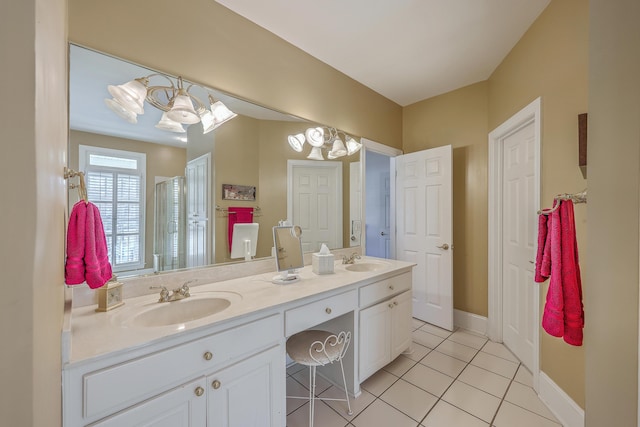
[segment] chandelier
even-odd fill
[[[155,127],[163,130],[180,133],[187,132],[183,126],[201,122],[203,127],[203,134],[210,132],[227,121],[237,116],[220,101],[216,101],[206,89],[199,85],[191,84],[185,89],[183,83],[182,77],[177,77],[176,83],[170,78],[162,74],[155,73],[144,77],[138,78],[117,86],[109,85],[108,90],[113,97],[105,99],[105,104],[120,117],[132,124],[137,123],[137,115],[144,114],[144,101],[163,112],[161,119]],[[196,86],[207,92],[208,106],[197,97],[189,91]],[[152,77],[162,77],[168,81],[168,85],[161,85],[149,86]]]
[[[346,155],[350,155],[354,154],[360,150],[362,144],[342,131],[327,127],[310,127],[303,133],[288,136],[288,144],[297,152],[302,152],[304,147],[305,142],[311,146],[311,150],[307,158],[314,160],[325,160],[323,152],[326,152],[327,159],[332,160]]]

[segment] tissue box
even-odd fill
[[[330,274],[334,273],[334,254],[329,254],[323,255],[316,253],[312,253],[312,269],[313,273],[321,275],[324,274]]]

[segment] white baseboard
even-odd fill
[[[486,317],[471,313],[455,309],[454,310],[454,326],[471,331],[472,332],[486,336],[487,330],[488,321]]]
[[[541,371],[539,377],[539,396],[546,405],[561,423],[565,427],[584,427],[585,423],[584,418],[584,410],[577,404],[549,377],[545,373]]]

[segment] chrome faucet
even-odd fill
[[[188,284],[193,282],[191,281],[186,281],[180,288],[174,289],[172,293],[164,286],[151,286],[150,289],[161,289],[160,294],[159,303],[177,301],[186,298],[190,296],[190,290]]]
[[[360,255],[359,255],[355,252],[348,257],[345,255],[343,255],[342,264],[354,264],[356,259],[361,259]]]

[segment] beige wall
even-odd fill
[[[589,279],[584,286],[586,325],[585,330],[586,356],[586,427],[615,426],[626,427],[637,426],[638,398],[638,307],[640,156],[640,42],[640,3],[636,0],[591,0],[590,5],[588,170],[589,175],[588,230],[590,244],[587,251],[582,253]]]
[[[3,130],[0,173],[5,184],[2,189],[0,261],[2,297],[0,301],[0,339],[3,343],[0,355],[0,412],[3,426],[59,426],[61,417],[60,370],[60,336],[63,307],[63,263],[66,184],[63,178],[67,140],[66,75],[66,0],[0,2],[0,55],[5,59],[0,84],[1,92],[12,101],[0,104],[0,125]]]
[[[588,0],[566,0],[561,2],[552,2],[534,23],[486,82],[479,83],[405,107],[403,122],[403,149],[408,152],[449,144],[454,147],[454,306],[458,309],[486,316],[488,311],[487,292],[487,199],[488,133],[538,97],[542,97],[542,159],[541,206],[551,206],[554,194],[580,191],[588,186],[578,167],[577,115],[587,111]],[[585,406],[584,347],[573,347],[541,331],[541,369],[581,406]],[[586,233],[586,206],[576,206],[576,226],[579,249],[584,255],[587,248]],[[547,283],[540,287],[541,304],[545,302]]]
[[[542,128],[541,143],[541,207],[548,207],[552,205],[554,194],[580,192],[587,187],[587,181],[583,178],[578,165],[578,114],[587,112],[588,40],[588,0],[564,0],[559,2],[553,1],[534,23],[489,79],[489,129],[492,130],[535,99],[541,97]],[[585,404],[585,392],[584,347],[573,347],[540,330],[540,368],[577,403],[584,408]],[[586,205],[576,205],[575,212],[576,231],[579,251],[584,256],[587,250]],[[540,286],[540,301],[544,305],[548,282]],[[588,283],[588,275],[584,271],[583,282]]]
[[[146,154],[146,165],[147,173],[145,178],[146,182],[145,219],[145,268],[153,268],[154,222],[155,190],[155,177],[165,177],[184,176],[184,170],[186,162],[186,148],[174,147],[146,142],[77,131],[70,131],[69,140],[69,166],[73,169],[78,170],[79,145],[86,145],[142,153]],[[69,198],[71,204],[78,200],[77,192],[70,192]]]
[[[487,173],[488,151],[487,137],[488,131],[487,119],[488,115],[488,82],[481,82],[405,107],[403,119],[403,150],[408,153],[449,144],[453,147],[453,220],[454,268],[453,272],[454,292],[454,308],[486,317],[488,312],[487,293]]]

